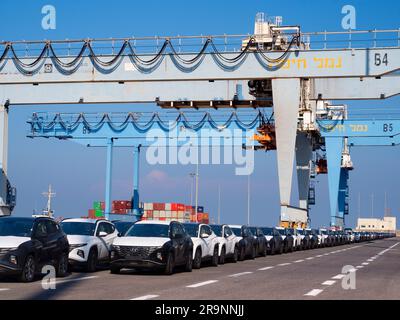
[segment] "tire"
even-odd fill
[[[267,253],[267,247],[266,243],[264,243],[263,250],[261,253],[262,258],[263,257],[266,257]]]
[[[34,280],[36,268],[36,264],[33,255],[28,255],[25,260],[20,278],[21,281],[27,283],[27,282],[31,282]]]
[[[225,261],[226,251],[225,247],[222,247],[221,252],[221,254],[219,258],[219,264],[223,265],[224,263],[225,265]]]
[[[196,251],[193,263],[193,268],[196,269],[200,269],[201,267],[201,263],[202,257],[201,250],[198,248]]]
[[[275,252],[276,248],[275,250],[275,246],[276,245],[272,244],[270,252],[270,255],[275,255],[276,251]]]
[[[253,246],[251,255],[251,259],[255,260],[253,259],[255,259],[257,254],[257,250],[256,246]]]
[[[86,266],[86,271],[89,272],[95,272],[97,269],[98,258],[98,254],[96,249],[92,248],[90,250]]]
[[[212,258],[211,263],[212,266],[217,267],[218,265],[219,259],[218,250],[219,252],[218,247],[219,246],[215,246],[214,249]]]
[[[175,261],[174,256],[172,252],[171,252],[168,254],[167,261],[164,272],[165,275],[172,275],[174,271],[175,263]]]
[[[193,266],[193,257],[192,259],[193,253],[191,249],[188,254],[185,266],[185,272],[192,272]]]
[[[232,260],[233,263],[237,263],[237,262],[239,259],[239,251],[238,246],[235,246],[233,255]]]
[[[116,266],[111,266],[110,269],[111,274],[119,274],[121,269],[122,268],[120,268]]]
[[[284,251],[284,246],[281,244],[279,251],[279,254],[282,254]]]
[[[68,253],[62,253],[61,257],[60,258],[57,262],[57,264],[56,273],[57,277],[65,277],[68,273]]]

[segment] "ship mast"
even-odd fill
[[[53,217],[54,212],[51,208],[51,202],[52,198],[56,196],[56,193],[52,192],[52,188],[51,184],[50,184],[47,192],[43,192],[42,194],[47,197],[47,207],[44,211],[43,209],[43,214],[49,216],[49,217]]]

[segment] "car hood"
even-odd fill
[[[75,235],[67,235],[68,241],[70,245],[74,245],[87,243],[93,239],[94,238],[93,236]]]
[[[0,239],[0,248],[16,248],[20,246],[21,244],[31,240],[31,238],[27,237],[8,236],[1,236]]]
[[[119,237],[114,240],[113,245],[129,246],[160,247],[170,240],[169,238],[159,237]]]
[[[266,240],[269,241],[274,237],[270,235],[265,235]]]

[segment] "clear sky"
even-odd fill
[[[400,27],[400,3],[396,1],[263,1],[246,0],[214,1],[205,0],[201,1],[128,1],[24,0],[3,0],[1,4],[2,18],[0,22],[1,40],[49,39],[170,35],[225,34],[252,33],[255,14],[260,11],[273,15],[283,15],[284,24],[301,25],[303,31],[341,31],[342,6],[349,4],[355,6],[357,13],[357,29],[396,29]],[[102,200],[104,196],[105,164],[105,149],[89,149],[69,141],[33,140],[26,138],[27,128],[26,121],[34,111],[64,112],[154,110],[154,106],[125,105],[73,106],[30,106],[12,107],[10,111],[9,174],[11,181],[18,189],[18,202],[15,215],[30,215],[33,209],[41,210],[45,205],[45,199],[41,194],[51,182],[57,194],[53,204],[58,216],[84,216],[94,200]],[[388,206],[394,214],[399,216],[400,204],[400,186],[399,147],[376,148],[365,147],[351,149],[355,169],[350,175],[351,214],[347,222],[353,226],[358,213],[358,194],[361,195],[361,216],[371,217],[371,195],[374,194],[374,217],[383,216],[384,193],[387,192]],[[219,183],[222,191],[222,221],[232,223],[245,223],[247,214],[247,178],[235,176],[232,166],[200,166],[200,203],[216,218]],[[275,152],[261,153],[256,154],[256,167],[251,179],[251,220],[252,224],[275,225],[279,216],[279,201],[276,156]],[[188,174],[194,171],[194,166],[151,166],[141,161],[141,200],[148,202],[180,202],[189,203],[191,179]],[[115,151],[113,186],[113,199],[126,199],[131,196],[133,171],[131,150],[124,149]],[[317,205],[312,208],[312,224],[316,226],[329,225],[329,208],[326,176],[319,176],[317,187]],[[57,11],[57,30],[43,30],[41,26],[41,8],[48,4],[54,5]],[[400,107],[399,97],[386,101],[364,102],[351,102],[348,107],[352,110],[358,107],[380,107],[395,110]]]

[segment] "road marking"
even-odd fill
[[[310,257],[306,258],[306,260],[311,260],[315,258],[313,257]]]
[[[7,291],[11,289],[7,288],[0,288],[0,292],[3,291]]]
[[[304,259],[302,259],[294,261],[294,263],[297,263],[304,262]]]
[[[316,296],[320,294],[320,293],[324,291],[321,289],[314,289],[309,292],[304,295],[307,296]]]
[[[324,285],[330,286],[336,283],[336,281],[334,280],[328,280],[324,282],[321,284]]]
[[[243,275],[251,274],[254,272],[242,272],[240,273],[229,275],[229,277],[239,277]]]
[[[361,265],[360,266],[356,266],[356,269],[361,269],[365,267]]]
[[[366,261],[372,262],[375,260],[371,258]]]
[[[286,266],[292,264],[290,263],[282,263],[280,264],[276,265],[278,266]]]
[[[363,266],[369,265],[369,262],[363,262],[362,265],[365,265]]]
[[[206,281],[190,285],[187,286],[187,288],[195,288],[203,286],[214,283],[218,282],[218,280],[208,280],[210,281]]]
[[[339,280],[344,278],[346,276],[343,274],[339,274],[333,277],[332,278],[332,279]]]
[[[317,258],[322,257],[323,257],[323,255],[318,255],[315,257],[319,257]]]
[[[324,255],[326,256],[330,254],[331,253],[325,253]]]
[[[153,299],[159,297],[159,295],[147,295],[143,296],[131,299],[132,300],[146,300]]]
[[[262,271],[268,270],[274,268],[273,266],[267,266],[269,267],[264,267],[257,270]]]
[[[71,279],[64,280],[60,280],[50,281],[49,284],[58,284],[72,282],[86,280],[97,278],[99,278],[99,276],[89,276],[87,277],[83,277]]]

